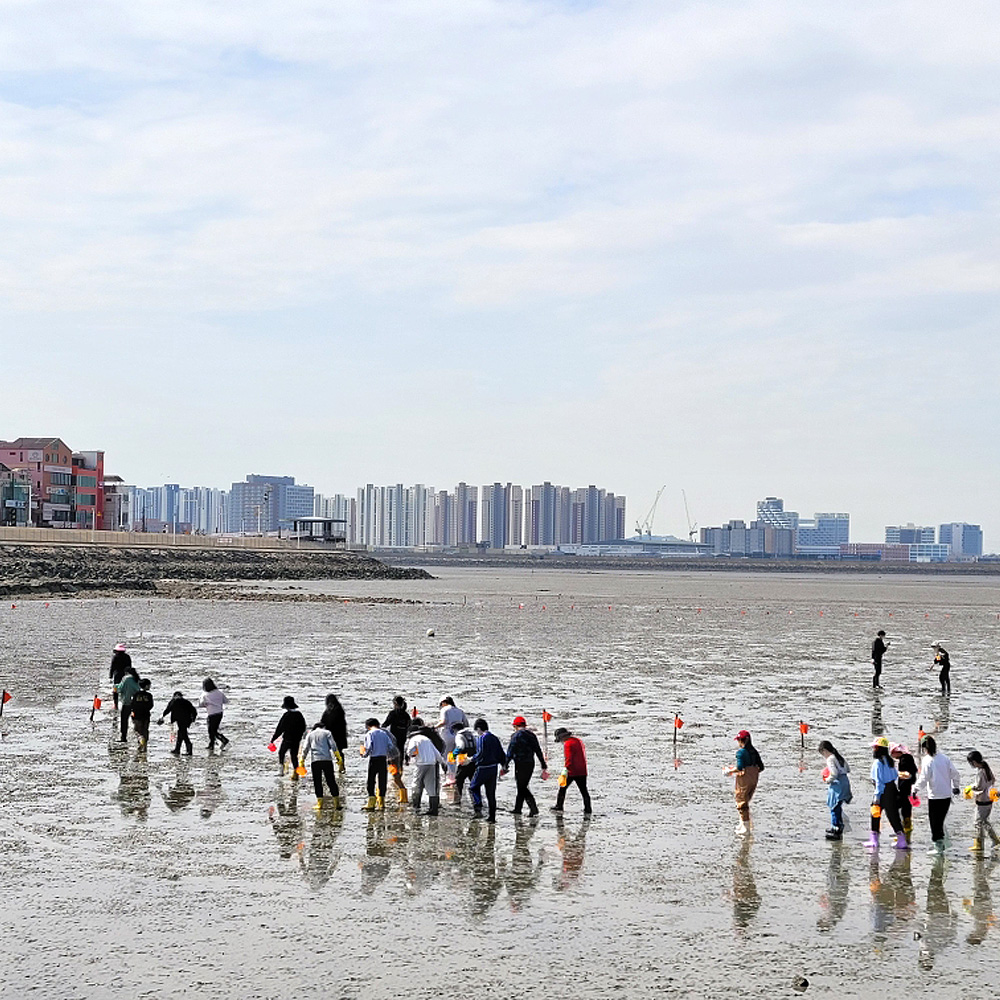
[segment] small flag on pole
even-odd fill
[[[4,689],[2,695],[2,703],[5,704],[12,699],[12,694]]]
[[[675,715],[674,725],[675,729],[679,729],[683,726],[684,722],[682,718],[679,715]]]
[[[547,722],[552,721],[553,716],[547,711],[543,710],[542,715],[543,721]]]

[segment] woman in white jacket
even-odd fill
[[[960,776],[954,765],[946,755],[938,751],[934,737],[926,736],[922,741],[921,746],[926,756],[922,762],[915,786],[915,791],[918,795],[922,794],[927,798],[928,816],[933,844],[930,850],[931,854],[943,854],[945,841],[944,821],[951,803],[952,795],[958,793],[960,782]]]
[[[224,707],[228,702],[228,697],[218,688],[213,679],[207,677],[203,683],[203,694],[199,702],[199,707],[206,710],[209,742],[208,748],[211,752],[214,748],[217,739],[224,750],[230,740],[220,732],[220,727],[223,716]]]

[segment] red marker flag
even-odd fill
[[[547,722],[552,721],[553,717],[549,712],[543,710],[542,715],[544,721]]]
[[[93,700],[93,707],[95,711],[100,710],[102,705],[102,701],[99,697],[95,696]]]
[[[803,735],[807,734],[810,728],[808,724],[801,722],[799,726],[800,732]]]
[[[679,729],[683,726],[684,722],[679,716],[675,716],[674,725],[675,729]]]
[[[12,694],[4,689],[2,695],[2,703],[5,704],[12,699]]]

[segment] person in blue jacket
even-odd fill
[[[474,731],[477,735],[476,740],[477,750],[472,762],[476,768],[469,786],[474,808],[474,816],[482,816],[482,794],[481,789],[485,789],[488,805],[488,822],[494,823],[496,816],[496,786],[499,769],[505,766],[506,756],[500,739],[489,731],[489,727],[486,719],[478,718],[474,725]]]

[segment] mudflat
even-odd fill
[[[996,894],[1000,854],[972,855],[973,808],[959,797],[948,815],[952,843],[942,861],[929,858],[926,809],[915,810],[914,851],[866,853],[872,734],[911,743],[922,727],[972,780],[964,754],[974,746],[1000,765],[1000,585],[984,578],[541,571],[444,567],[432,579],[257,582],[237,588],[256,600],[37,599],[1,605],[0,684],[14,694],[0,721],[1,950],[7,996],[291,998],[313,990],[348,998],[475,993],[481,996],[761,997],[990,996],[998,986]],[[507,741],[513,716],[522,713],[542,738],[542,708],[551,713],[548,750],[554,776],[561,763],[551,730],[567,726],[587,744],[595,815],[587,822],[572,788],[562,818],[550,812],[556,782],[533,781],[543,814],[534,822],[502,812],[495,827],[472,817],[468,803],[428,819],[389,802],[384,813],[364,814],[364,768],[356,752],[368,714],[383,718],[397,692],[432,719],[445,693]],[[148,752],[115,743],[112,713],[88,721],[95,692],[110,706],[107,672],[112,646],[125,640],[139,673],[152,679],[157,712],[174,689],[194,697],[210,675],[232,698],[224,726],[231,749],[208,755],[203,715],[193,730],[194,756],[173,758],[168,727],[154,727]],[[340,812],[313,809],[312,782],[281,777],[267,744],[288,693],[313,722],[329,690],[342,698],[352,733]],[[823,761],[812,748],[822,738],[833,740],[851,765],[855,796],[844,842],[827,844]],[[754,837],[738,838],[732,792],[733,733],[749,728],[766,764],[753,805]],[[871,693],[870,641],[881,627],[890,639],[881,695]],[[939,640],[951,652],[953,696],[940,699],[929,646]],[[500,782],[501,806],[513,805],[513,775]],[[273,600],[290,594],[323,596],[322,602]],[[684,720],[674,751],[674,713]],[[811,726],[801,750],[799,721]]]

